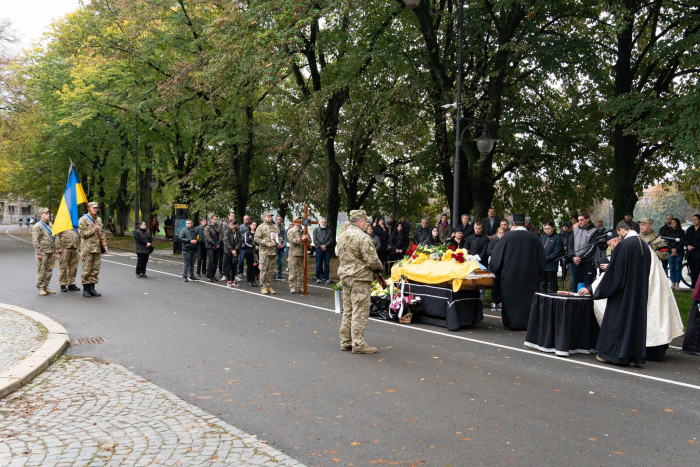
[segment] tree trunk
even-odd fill
[[[129,171],[127,170],[123,170],[120,176],[120,181],[117,193],[117,197],[115,203],[117,220],[115,224],[116,232],[116,236],[124,236],[128,221],[129,211],[129,203],[127,199],[128,193],[127,187]]]
[[[250,196],[250,175],[252,160],[254,156],[254,148],[253,144],[254,134],[253,126],[254,120],[254,106],[248,105],[245,110],[246,125],[247,131],[245,149],[241,150],[239,145],[235,145],[232,158],[232,164],[235,198],[235,210],[237,221],[241,224],[247,208],[247,204]]]

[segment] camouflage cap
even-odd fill
[[[653,224],[653,219],[646,217],[644,217],[637,222],[640,224]]]
[[[266,211],[262,213],[263,217],[266,216],[271,216],[273,215],[272,212],[268,211]]]
[[[351,210],[350,213],[349,220],[352,221],[356,221],[364,219],[366,219],[367,216],[365,211],[363,210]]]
[[[36,213],[39,214],[41,214],[49,212],[49,209],[45,207],[40,207],[36,209]]]
[[[301,224],[302,222],[302,218],[300,216],[296,216],[295,218],[294,216],[293,222],[296,223]]]
[[[92,202],[88,203],[88,205],[90,208],[99,208],[99,203],[95,202]]]

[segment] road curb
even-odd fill
[[[0,308],[7,309],[21,314],[43,325],[49,331],[45,341],[37,350],[4,373],[0,375],[0,399],[11,393],[30,381],[41,372],[46,369],[53,359],[61,355],[70,342],[70,337],[66,329],[60,324],[44,315],[24,308],[0,303]]]

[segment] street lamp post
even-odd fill
[[[462,112],[461,108],[462,92],[463,70],[463,53],[464,21],[463,16],[464,0],[460,0],[458,17],[459,29],[458,69],[457,88],[457,99],[455,103],[444,106],[445,108],[452,107],[456,108],[455,129],[456,142],[455,147],[454,174],[453,191],[452,216],[452,228],[457,227],[460,219],[459,207],[460,191],[460,181],[461,163],[460,159],[461,143],[464,131],[462,129]],[[488,154],[493,148],[498,139],[492,136],[486,126],[487,121],[470,119],[465,119],[467,121],[484,124],[484,130],[481,136],[475,139],[479,152],[483,155]],[[415,9],[420,4],[420,0],[403,0],[406,7],[410,9]]]
[[[138,136],[135,128],[134,130],[135,144],[135,195],[134,193],[135,199],[134,203],[135,209],[135,224],[138,225],[139,223],[139,213],[138,190],[138,182],[139,178],[138,169]],[[112,122],[110,117],[107,117],[107,122],[106,120],[105,125],[108,131],[114,127],[114,123]]]

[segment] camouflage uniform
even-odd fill
[[[291,293],[303,291],[304,278],[303,275],[303,264],[305,245],[305,243],[300,239],[303,234],[301,225],[295,223],[294,226],[287,231],[287,237],[289,245],[289,252],[288,256],[289,268],[289,283]]]
[[[340,265],[338,271],[342,287],[343,304],[344,312],[340,329],[341,350],[350,350],[351,346],[354,353],[374,353],[376,349],[368,346],[364,339],[364,332],[369,316],[371,288],[371,283],[374,277],[372,272],[382,270],[382,264],[378,257],[371,238],[356,225],[350,224],[346,230],[340,236],[337,243]],[[364,217],[364,211],[351,211],[351,219]],[[363,352],[366,348],[370,351]]]
[[[94,231],[93,224],[86,214],[80,218],[78,227],[81,244],[81,257],[83,262],[81,280],[83,284],[95,284],[99,282],[98,277],[101,265],[101,248],[98,233]],[[100,217],[95,217],[94,222],[100,231],[100,236],[102,233],[103,224]],[[106,249],[107,245],[104,236],[101,236]]]
[[[54,256],[56,249],[54,239],[49,232],[52,228],[52,224],[50,222],[47,224],[42,221],[38,221],[34,226],[32,230],[32,241],[36,255],[41,255],[41,260],[36,259],[37,268],[36,285],[37,289],[42,290],[47,289],[52,276],[52,271],[54,263]]]
[[[254,242],[259,246],[259,264],[261,291],[263,294],[268,293],[276,293],[272,289],[272,285],[277,264],[277,246],[269,247],[266,245],[272,241],[270,234],[274,232],[279,236],[279,230],[276,224],[272,222],[263,222],[256,230],[254,238]],[[264,213],[265,216],[270,213]]]
[[[75,229],[71,229],[61,232],[56,235],[56,244],[57,248],[62,250],[59,259],[59,285],[64,286],[75,285],[75,281],[79,259],[78,251],[80,247],[80,237]]]
[[[664,239],[658,238],[656,233],[653,231],[648,234],[639,234],[639,237],[645,242],[650,242],[656,238],[656,239],[653,243],[649,245],[656,253],[660,260],[668,260],[669,252],[659,252],[658,250],[662,248],[668,248]]]

